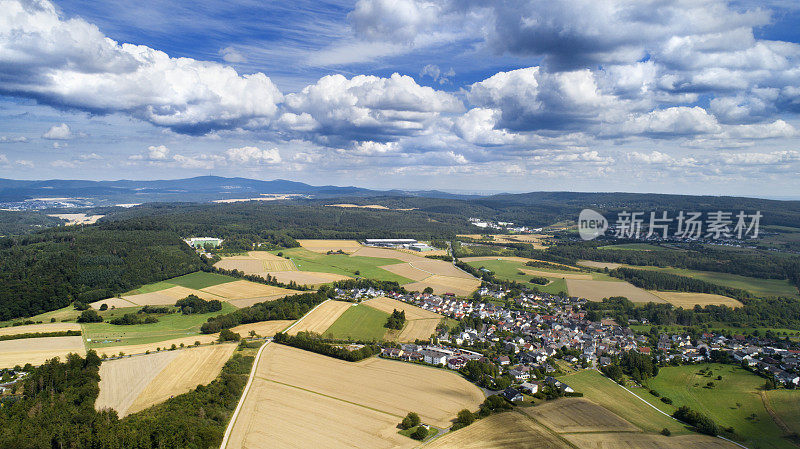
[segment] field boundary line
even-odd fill
[[[239,413],[245,401],[247,395],[255,377],[255,373],[262,353],[264,348],[271,342],[268,340],[260,347],[257,353],[250,373],[248,377],[248,381],[237,405],[225,431],[223,439],[220,446],[220,449],[225,449]]]
[[[624,386],[620,385],[604,375],[601,371],[595,368],[595,372],[596,371],[601,374],[601,376],[607,379],[626,391],[644,403],[658,412],[668,417],[673,420],[682,424],[686,425],[687,424],[662,411]],[[749,449],[748,447],[724,437],[716,434],[716,437],[729,442],[738,446],[744,449]]]

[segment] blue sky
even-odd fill
[[[793,196],[800,191],[800,25],[800,8],[795,1],[655,0],[500,0],[491,3],[449,0],[384,0],[279,2],[243,1],[178,3],[147,0],[93,2],[29,0],[0,0],[0,178],[157,179],[210,174],[382,188],[530,191],[535,190],[585,190]]]

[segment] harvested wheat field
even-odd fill
[[[244,255],[223,257],[220,261],[215,264],[215,267],[231,270],[238,270],[248,274],[253,274],[261,276],[265,276],[267,272],[276,271],[289,271],[296,270],[296,267],[292,261],[265,251],[251,251]]]
[[[454,432],[446,434],[424,447],[432,449],[521,449],[534,447],[544,449],[553,449],[570,448],[571,446],[539,424],[518,412],[503,412],[477,421],[473,424]]]
[[[86,353],[83,341],[82,336],[73,336],[69,337],[54,337],[32,338],[0,341],[0,368],[5,368],[28,364],[39,365],[52,358],[59,357],[63,360],[66,355],[70,353],[76,353],[84,357]]]
[[[525,409],[525,412],[544,425],[560,433],[595,432],[640,432],[640,430],[632,424],[604,408],[588,400],[580,398],[562,398],[554,401],[550,401],[536,407]]]
[[[647,291],[637,287],[627,282],[622,282],[595,280],[585,280],[567,279],[566,282],[570,296],[580,297],[593,301],[603,301],[601,299],[616,296],[623,296],[635,303],[645,303],[649,302],[660,303],[666,303],[666,301],[655,295]]]
[[[329,251],[338,251],[340,250],[347,253],[353,253],[363,246],[360,243],[354,240],[336,240],[314,239],[305,239],[303,240],[297,240],[300,245],[307,250],[319,253],[326,253]]]
[[[294,271],[276,271],[268,273],[274,278],[283,283],[287,284],[292,281],[293,281],[299,285],[305,285],[314,286],[346,279],[351,279],[347,276],[331,273],[316,272]]]
[[[244,324],[231,328],[231,331],[238,333],[243,337],[247,337],[252,329],[258,335],[264,337],[271,337],[284,329],[293,323],[293,320],[274,320],[272,321],[266,321]]]
[[[404,262],[403,263],[380,266],[380,268],[403,277],[416,281],[421,281],[433,274],[429,272],[415,267],[410,263]]]
[[[619,263],[602,262],[583,260],[576,262],[580,265],[593,268],[600,268],[598,269],[608,268],[609,270],[618,268],[623,265]]]
[[[99,309],[102,305],[102,304],[106,304],[109,308],[116,308],[135,307],[138,305],[130,301],[122,298],[113,297],[111,298],[104,299],[90,303],[90,306],[95,309]]]
[[[439,294],[452,293],[458,296],[468,296],[480,286],[481,281],[477,279],[468,279],[457,277],[441,276],[435,275],[420,281],[403,285],[407,290],[414,291],[421,291],[430,286],[433,290],[435,294]]]
[[[121,352],[126,355],[143,354],[148,351],[152,353],[168,350],[174,344],[178,349],[182,343],[185,346],[191,346],[198,342],[201,344],[207,344],[216,341],[220,334],[201,334],[192,336],[185,337],[144,344],[111,346],[101,347],[93,349],[101,356],[105,355],[110,357],[118,355]]]
[[[428,272],[433,275],[437,275],[455,277],[459,277],[467,279],[474,279],[474,277],[458,268],[451,263],[446,261],[431,259],[423,259],[411,262],[409,264],[415,268]]]
[[[412,410],[418,412],[423,422],[440,427],[450,426],[458,411],[466,408],[474,411],[484,399],[484,393],[470,382],[451,372],[423,366],[377,358],[371,358],[356,363],[340,360],[282,345],[270,344],[263,352],[256,375],[260,378],[289,385],[394,415],[400,418]]]
[[[406,320],[428,319],[441,319],[442,315],[421,308],[401,301],[385,297],[377,297],[361,303],[388,313],[392,313],[395,310],[405,310]]]
[[[179,300],[193,294],[206,300],[218,300],[225,301],[225,298],[208,291],[192,289],[180,286],[176,286],[154,292],[124,296],[121,298],[138,305],[173,305]],[[215,287],[231,284],[221,284]]]
[[[347,310],[355,304],[347,302],[330,300],[323,303],[300,320],[292,329],[288,331],[288,335],[295,335],[299,332],[306,331],[322,334]]]
[[[81,331],[81,326],[77,323],[65,323],[50,323],[4,327],[0,328],[0,336],[11,335],[16,335],[30,333],[61,332],[66,331]]]
[[[474,256],[468,257],[459,258],[460,261],[465,262],[483,261],[492,260],[501,260],[519,262],[525,263],[534,259],[512,256]]]
[[[236,281],[220,284],[205,288],[200,291],[225,298],[232,299],[242,299],[260,297],[264,297],[282,294],[292,294],[297,293],[297,291],[253,282],[244,280],[238,280]]]
[[[238,270],[243,272],[246,274],[253,274],[265,271],[264,261],[257,259],[252,259],[228,258],[226,257],[213,265],[217,268],[228,270]]]
[[[435,333],[437,325],[441,322],[442,316],[433,312],[394,299],[383,297],[378,297],[362,303],[366,305],[391,314],[395,310],[402,310],[405,312],[407,321],[404,327],[399,334],[393,336],[392,340],[404,342],[412,342],[418,339],[423,340],[430,338],[431,334]]]
[[[687,448],[708,449],[735,449],[740,447],[721,439],[703,435],[664,436],[658,435],[630,433],[579,433],[575,434],[564,434],[563,437],[581,449],[683,449]]]
[[[115,409],[120,417],[126,416],[129,408],[149,383],[179,355],[179,351],[168,351],[148,355],[105,361],[100,366],[99,394],[95,403],[95,409],[100,410],[107,408]]]
[[[187,392],[202,384],[208,384],[218,376],[223,365],[228,361],[236,347],[236,344],[222,344],[218,345],[179,350],[178,356],[154,377],[133,402],[128,409],[128,413],[134,413],[164,401],[170,398]]]
[[[707,305],[724,305],[733,308],[741,307],[742,303],[732,298],[720,295],[713,294],[686,292],[672,292],[652,291],[653,294],[661,298],[676,307],[681,307],[685,309],[693,308],[696,305],[703,307]]]
[[[519,270],[529,275],[547,277],[554,278],[578,280],[592,280],[593,278],[591,274],[567,273],[552,272],[535,270],[523,269]]]
[[[396,416],[293,387],[255,377],[236,421],[227,444],[227,449],[318,448],[414,448],[418,442],[397,433],[396,426],[402,418]]]
[[[411,253],[386,248],[370,247],[362,247],[350,255],[355,256],[396,259],[405,262],[413,262],[421,260],[426,260],[425,258]]]

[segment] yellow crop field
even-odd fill
[[[394,299],[383,297],[378,297],[362,303],[366,305],[391,314],[395,310],[401,310],[405,312],[406,318],[406,324],[399,334],[393,336],[393,340],[404,342],[412,342],[418,339],[423,340],[427,339],[436,332],[436,328],[442,319],[442,316],[433,312]]]
[[[217,345],[181,350],[175,358],[153,378],[151,382],[145,387],[128,408],[128,413],[134,413],[191,390],[202,384],[208,384],[218,376],[222,367],[228,360],[237,346],[233,344],[221,344]],[[145,359],[150,356],[139,356]]]
[[[733,308],[741,307],[742,303],[735,299],[725,296],[713,294],[686,292],[672,292],[652,291],[653,294],[661,298],[676,307],[681,307],[685,309],[693,308],[696,305],[703,307],[707,305],[724,305]]]
[[[432,449],[502,449],[534,447],[544,449],[552,449],[571,448],[568,444],[537,423],[518,412],[505,412],[482,419],[469,426],[443,436],[424,447]]]
[[[715,449],[736,449],[740,447],[721,439],[700,435],[667,436],[635,433],[578,433],[574,434],[565,434],[563,437],[578,447],[588,449],[679,449],[692,448]]]
[[[339,280],[350,279],[348,276],[338,274],[318,272],[294,271],[278,271],[269,273],[280,282],[287,284],[292,281],[293,281],[299,285],[306,285],[311,286],[334,282]]]
[[[178,356],[179,351],[167,351],[154,354],[106,361],[101,364],[100,371],[99,394],[95,403],[95,409],[100,410],[107,408],[116,410],[120,418],[126,416],[130,407],[145,388],[168,365]]]
[[[468,296],[480,286],[481,281],[477,279],[467,279],[458,277],[440,276],[431,276],[421,281],[403,285],[407,290],[414,291],[421,291],[430,286],[436,294],[452,293],[458,296]]]
[[[419,413],[423,422],[448,427],[458,411],[464,408],[475,410],[485,396],[477,387],[453,373],[421,366],[373,358],[356,363],[348,362],[272,343],[265,348],[258,363],[254,380],[232,432],[227,448],[310,447],[416,447],[416,442],[397,433],[397,425],[405,414],[413,410]]]
[[[459,410],[467,408],[475,411],[484,398],[483,392],[473,384],[453,372],[406,363],[376,358],[370,358],[357,363],[349,362],[277,344],[271,344],[264,350],[256,376],[272,381],[301,388],[352,403],[358,404],[400,417],[413,410],[419,413],[423,422],[442,427],[449,426]]]
[[[79,336],[72,336],[70,337],[54,337],[34,338],[0,341],[0,368],[7,368],[28,363],[35,365],[39,365],[52,358],[59,357],[63,360],[66,355],[70,353],[75,353],[85,357],[86,352],[82,338]]]
[[[252,282],[244,280],[236,280],[238,281],[229,282],[208,287],[201,290],[203,292],[208,293],[233,300],[258,297],[265,297],[282,294],[293,294],[297,291]]]
[[[397,264],[386,265],[379,267],[383,269],[403,277],[416,281],[420,281],[432,275],[431,273],[415,267],[412,264],[405,262]]]
[[[320,305],[301,320],[287,333],[290,335],[295,335],[299,332],[307,331],[321,334],[327,330],[343,313],[353,305],[352,303],[340,301],[334,301],[330,300]]]
[[[145,305],[173,305],[179,300],[193,294],[206,300],[212,300],[214,299],[224,301],[226,298],[205,290],[196,290],[180,286],[176,286],[154,292],[134,295],[123,296],[122,299],[140,306]],[[221,286],[228,284],[219,284]],[[108,301],[104,300],[99,303]]]
[[[266,449],[279,448],[333,448],[352,447],[375,448],[412,448],[418,445],[415,441],[398,433],[395,427],[401,418],[395,416],[300,389],[256,377],[252,385],[235,424],[226,448]]]
[[[64,331],[81,331],[81,326],[77,323],[50,323],[4,327],[0,328],[0,336],[11,335],[16,335],[30,333],[61,332]]]
[[[637,427],[613,413],[588,400],[580,398],[565,398],[555,401],[551,401],[524,411],[544,425],[559,432],[569,433],[582,432],[636,432],[640,431]]]
[[[443,317],[438,314],[404,302],[385,297],[377,297],[364,302],[363,304],[391,314],[395,310],[401,310],[405,312],[406,318],[408,320],[427,319],[440,319]]]
[[[568,290],[570,295],[593,301],[600,301],[604,298],[615,296],[622,296],[627,298],[634,303],[645,303],[649,302],[660,303],[665,303],[665,300],[647,291],[626,282],[620,282],[597,280],[589,280],[567,279],[566,281]]]
[[[329,251],[338,251],[340,250],[347,253],[352,253],[362,247],[360,243],[354,240],[336,240],[314,239],[300,239],[302,240],[297,240],[301,247],[314,252],[321,253],[325,253]]]

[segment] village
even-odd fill
[[[475,296],[479,301],[459,299],[452,295],[413,292],[404,294],[371,289],[359,289],[336,292],[350,301],[385,296],[461,321],[451,330],[442,329],[428,344],[384,345],[382,357],[461,370],[470,360],[493,364],[500,375],[511,379],[516,387],[503,392],[508,400],[522,400],[514,394],[519,390],[535,395],[545,384],[566,393],[575,392],[571,387],[553,377],[567,370],[598,369],[611,364],[627,351],[636,351],[664,364],[679,365],[706,362],[723,357],[788,388],[796,388],[800,382],[800,349],[795,345],[788,348],[786,341],[735,334],[729,337],[718,333],[706,332],[696,339],[685,333],[661,333],[655,339],[650,333],[636,332],[609,319],[593,322],[586,319],[585,300],[542,293],[523,292],[511,300],[512,309],[497,303],[506,301],[510,292],[496,286],[483,286]],[[476,323],[472,328],[464,323]]]

